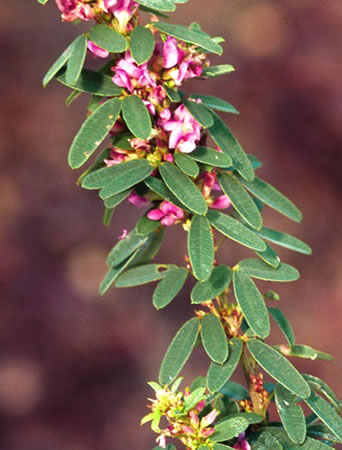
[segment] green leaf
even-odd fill
[[[109,254],[107,259],[107,263],[109,267],[116,267],[128,257],[136,250],[142,246],[149,238],[145,236],[141,236],[137,235],[136,231],[132,230],[125,239],[119,240]]]
[[[300,358],[316,360],[314,359],[331,360],[334,358],[332,356],[328,354],[312,348],[312,347],[305,345],[295,344],[297,345],[293,345],[288,349],[286,349],[286,355],[289,356],[300,357]]]
[[[288,264],[282,263],[276,269],[261,261],[257,259],[252,258],[246,259],[239,262],[239,266],[245,270],[251,277],[263,280],[271,281],[284,282],[288,282],[297,280],[300,276],[298,270]]]
[[[160,264],[147,264],[128,269],[119,276],[115,283],[116,288],[120,288],[133,287],[149,283],[163,279],[166,275],[168,271],[173,266],[169,266]]]
[[[200,323],[197,318],[192,318],[182,326],[173,339],[164,357],[160,368],[159,377],[159,383],[162,385],[168,385],[173,382],[190,356],[196,343],[199,332]]]
[[[103,24],[99,24],[89,29],[89,39],[97,45],[103,49],[113,53],[120,53],[126,51],[128,47],[128,42],[124,36],[108,26]]]
[[[76,83],[72,85],[67,82],[66,77],[66,71],[64,68],[58,72],[55,78],[61,83],[76,90],[76,91],[85,92],[95,95],[100,96],[119,96],[122,92],[122,88],[115,85],[112,81],[111,77],[91,70],[86,69],[82,69],[79,77]]]
[[[190,388],[190,392],[192,392],[199,388],[200,387],[205,388],[206,386],[206,376],[197,376],[193,381]]]
[[[201,125],[205,128],[211,127],[214,123],[214,121],[211,112],[203,105],[202,104],[192,100],[188,100],[184,99],[183,102],[186,108],[190,113],[196,120]]]
[[[217,424],[215,428],[215,433],[209,438],[214,442],[219,442],[226,441],[232,439],[237,436],[248,428],[249,424],[247,420],[243,418],[229,418],[224,420]]]
[[[266,250],[262,251],[255,251],[256,254],[267,264],[274,268],[278,268],[281,262],[281,261],[279,257],[272,247],[266,243],[265,242]]]
[[[156,256],[160,249],[163,239],[165,233],[163,228],[160,228],[150,235],[147,240],[139,249],[137,253],[136,258],[134,261],[135,265],[148,263]]]
[[[327,402],[324,399],[312,392],[310,397],[304,400],[309,407],[321,420],[335,435],[342,444],[342,421],[341,417],[337,414],[336,410]]]
[[[155,45],[155,39],[150,29],[146,28],[142,26],[136,26],[130,36],[130,49],[132,57],[137,64],[140,65],[148,61],[152,56],[154,51]]]
[[[132,191],[133,190],[129,189],[120,193],[107,198],[104,202],[106,208],[114,208],[126,199]]]
[[[212,230],[208,219],[202,216],[194,215],[192,219],[188,236],[188,252],[193,273],[196,278],[201,281],[206,281],[210,276],[213,269],[214,255],[214,242]]]
[[[243,400],[249,398],[249,393],[245,387],[240,384],[233,381],[228,381],[220,390],[221,393],[229,398],[237,400]]]
[[[175,11],[176,8],[174,2],[171,0],[136,0],[137,2],[138,3],[146,7],[151,8],[158,11],[163,11],[170,12]]]
[[[151,176],[144,180],[145,185],[163,199],[167,200],[170,202],[183,209],[186,209],[185,205],[182,204],[172,193],[166,186],[163,181],[155,177]]]
[[[114,98],[107,101],[96,109],[95,112],[90,115],[84,123],[74,139],[69,151],[68,160],[70,167],[74,169],[82,166],[94,152],[106,137],[116,121],[119,115],[121,107],[121,103],[119,99]]]
[[[257,207],[249,195],[235,176],[231,174],[225,173],[220,173],[218,178],[221,187],[223,191],[230,199],[234,207],[247,223],[251,226],[256,229],[260,229],[262,226],[262,217]]]
[[[245,419],[250,423],[248,424],[255,424],[259,423],[263,421],[263,417],[261,415],[254,413],[243,412],[241,412],[231,415],[233,417],[241,417]]]
[[[230,446],[219,443],[215,443],[213,447],[213,450],[233,450],[233,447],[230,447]]]
[[[339,400],[336,395],[332,390],[327,384],[327,383],[320,379],[320,378],[307,374],[303,374],[303,376],[309,384],[311,388],[317,392],[322,395],[334,406],[336,410],[340,412],[341,408]]]
[[[209,128],[209,132],[215,142],[222,151],[230,156],[236,169],[245,180],[252,181],[254,178],[254,171],[250,161],[246,154],[237,140],[221,118],[216,114],[212,113],[214,120],[213,126]]]
[[[110,267],[99,287],[99,294],[103,296],[114,283],[115,281],[119,276],[129,265],[134,259],[136,255],[138,250],[136,250],[133,254],[123,261],[118,265],[114,267]]]
[[[314,439],[308,437],[302,445],[298,446],[293,443],[286,434],[285,430],[279,427],[267,427],[266,430],[272,434],[284,447],[285,450],[292,450],[296,449],[305,450],[326,450],[330,448],[329,446],[318,440]],[[273,447],[270,449],[273,450]]]
[[[184,408],[185,412],[187,412],[195,408],[196,406],[200,401],[205,399],[206,397],[205,393],[206,389],[205,387],[199,387],[191,393],[189,397],[186,397],[184,404]]]
[[[174,103],[178,103],[181,102],[181,97],[178,91],[179,90],[173,89],[175,88],[170,88],[165,85],[163,86],[167,93],[168,98]]]
[[[275,399],[278,413],[280,417],[284,427],[289,437],[293,442],[297,444],[301,444],[305,441],[306,435],[306,426],[305,417],[302,409],[297,403],[297,399],[295,395],[284,387],[278,384],[275,390]]]
[[[219,364],[223,364],[226,360],[228,356],[228,348],[227,337],[221,322],[219,318],[212,314],[206,314],[201,320],[201,338],[204,348],[210,359],[214,362]]]
[[[153,221],[149,219],[146,215],[144,215],[137,221],[136,225],[135,230],[136,228],[136,233],[141,236],[145,236],[149,235],[158,228],[160,227],[160,222],[158,221]]]
[[[275,244],[280,246],[303,254],[310,255],[312,254],[312,249],[305,243],[299,239],[295,237],[285,233],[269,228],[263,228],[257,232],[263,238]]]
[[[337,440],[335,435],[323,424],[318,424],[316,425],[310,425],[307,429],[308,436],[312,437],[316,439],[320,438],[327,442],[328,441],[335,443]]]
[[[177,197],[179,201],[185,205],[190,211],[200,215],[205,215],[207,211],[207,205],[205,200],[197,186],[193,182],[193,181],[184,174],[175,166],[167,162],[165,162],[160,166],[159,171],[163,180],[172,193]]]
[[[208,389],[212,392],[216,392],[220,390],[227,382],[234,372],[238,365],[242,354],[243,347],[243,343],[240,339],[236,338],[232,338],[229,343],[229,355],[227,361],[222,365],[214,363],[211,363],[208,373],[207,381]]]
[[[156,28],[161,32],[174,37],[182,41],[187,43],[194,44],[212,53],[220,55],[223,53],[222,47],[213,41],[206,33],[194,31],[190,30],[188,27],[164,22],[157,22],[152,25]]]
[[[94,189],[103,187],[100,193],[100,198],[105,199],[128,189],[142,181],[152,173],[153,168],[147,160],[129,160],[131,161],[124,162],[118,165],[104,168],[90,174],[83,180],[82,186],[87,189]]]
[[[310,387],[303,377],[297,370],[283,355],[273,348],[262,342],[256,339],[247,341],[247,348],[260,366],[273,378],[290,391],[302,398],[306,398],[310,396]]]
[[[52,65],[44,77],[42,83],[44,87],[50,82],[63,66],[64,66],[71,56],[72,52],[75,41],[75,39],[64,51],[59,57]]]
[[[206,68],[204,68],[201,76],[207,78],[213,78],[219,76],[225,75],[227,74],[235,71],[234,67],[232,65],[224,64],[225,65],[210,66]]]
[[[123,118],[127,126],[132,133],[136,137],[144,140],[148,139],[152,131],[152,124],[150,115],[148,111],[141,98],[135,95],[130,95],[125,98],[122,103],[122,108]]]
[[[252,193],[264,203],[273,209],[293,220],[299,223],[302,219],[302,214],[292,201],[291,201],[272,186],[259,178],[255,177],[254,181],[247,180],[242,180],[243,183],[250,192]]]
[[[290,346],[295,344],[295,337],[292,326],[291,325],[286,317],[282,311],[278,308],[268,307],[269,311],[281,330],[288,342]]]
[[[212,299],[222,294],[229,285],[231,281],[232,273],[230,268],[222,265],[214,268],[209,279],[203,282],[197,282],[192,290],[191,295],[191,302],[194,304],[199,304]]]
[[[270,333],[270,326],[269,315],[262,295],[253,281],[243,269],[240,268],[233,270],[233,281],[235,297],[251,330],[258,336],[265,339]]]
[[[86,55],[87,49],[87,39],[86,35],[81,35],[73,42],[71,55],[68,61],[67,67],[65,75],[66,81],[69,85],[74,85],[78,80],[82,70],[84,63]]]
[[[173,270],[169,270],[165,277],[160,282],[157,286],[153,294],[152,300],[155,308],[159,310],[167,306],[179,293],[183,287],[186,281],[189,272],[183,267],[178,267]]]
[[[268,431],[263,431],[258,437],[258,438],[253,445],[253,450],[283,450],[283,446],[280,443],[272,434],[267,432]]]
[[[265,242],[260,239],[254,231],[252,231],[237,220],[219,211],[209,210],[207,216],[213,226],[219,231],[226,236],[235,241],[247,247],[252,249],[261,251],[266,248]]]
[[[207,147],[203,147],[199,146],[192,152],[188,156],[196,160],[196,161],[216,167],[222,167],[226,168],[230,166],[232,162],[231,158],[225,153],[216,151],[216,150]]]
[[[189,155],[182,153],[176,153],[174,156],[176,165],[187,175],[191,177],[197,177],[199,173],[199,168],[197,164]]]
[[[44,5],[49,1],[47,0],[37,0],[38,2],[39,3],[43,5]]]
[[[234,106],[222,99],[218,98],[214,96],[204,95],[193,94],[190,98],[196,99],[200,99],[204,105],[208,107],[219,111],[228,113],[239,114],[239,112]]]

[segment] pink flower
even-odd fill
[[[109,156],[111,157],[109,158],[104,160],[104,162],[108,168],[109,167],[114,166],[121,163],[121,162],[125,161],[126,157],[126,155],[125,153],[121,153],[118,151],[116,151],[120,149],[116,149],[111,151]]]
[[[118,21],[118,31],[122,33],[126,33],[128,23],[138,7],[137,3],[131,0],[103,0],[103,4],[102,9],[106,12],[112,13]]]
[[[87,21],[93,18],[95,14],[92,8],[89,4],[85,4],[82,0],[56,0],[57,6],[62,13],[62,19],[69,22],[73,21],[77,19]]]
[[[233,448],[239,450],[252,450],[251,446],[245,438],[246,437],[246,433],[241,433],[238,438],[238,439],[237,443],[233,445]]]
[[[157,221],[161,220],[161,224],[164,226],[170,226],[174,224],[178,219],[183,219],[184,215],[184,211],[180,208],[173,204],[167,201],[163,201],[160,205],[158,209],[154,209],[148,212],[147,216],[150,220]]]
[[[184,153],[189,153],[195,150],[197,143],[200,139],[201,135],[201,126],[186,109],[184,105],[180,105],[173,113],[173,117],[169,120],[159,120],[159,124],[165,131],[169,132],[169,140],[168,144],[170,149],[177,149]]]
[[[126,89],[131,92],[137,87],[144,87],[151,86],[155,88],[156,84],[149,72],[147,66],[147,62],[139,66],[137,65],[131,56],[129,50],[125,54],[124,58],[120,59],[116,65],[111,69],[116,72],[112,79],[115,84]]]
[[[96,56],[101,58],[105,58],[109,56],[109,51],[105,50],[98,46],[93,42],[89,40],[87,43],[88,50],[94,54]]]
[[[169,69],[181,63],[181,62],[185,55],[185,52],[181,49],[179,48],[177,40],[174,38],[169,36],[165,42],[164,44],[163,51],[163,67],[167,69]]]
[[[229,197],[223,194],[216,198],[215,198],[213,202],[209,207],[215,209],[219,209],[219,210],[228,208],[231,204]]]
[[[127,229],[123,229],[121,234],[118,238],[119,240],[123,240],[124,239],[128,236],[128,232]]]
[[[142,196],[140,196],[133,191],[128,197],[128,201],[133,205],[137,207],[144,207],[148,205],[149,204],[149,200],[146,198]]]

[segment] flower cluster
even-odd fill
[[[202,446],[206,446],[211,449],[213,445],[209,438],[215,431],[213,425],[219,413],[218,409],[213,409],[207,414],[203,415],[203,411],[206,405],[206,397],[204,389],[200,388],[192,393],[187,387],[184,392],[176,392],[179,383],[182,379],[178,379],[170,389],[167,387],[162,387],[156,383],[149,383],[155,392],[156,399],[149,399],[152,404],[147,406],[153,411],[142,419],[142,424],[152,421],[152,429],[159,434],[157,441],[162,448],[166,448],[166,441],[168,437],[178,439],[190,450],[196,450]],[[164,428],[160,428],[160,422],[162,417],[166,418],[168,425]],[[204,395],[197,398],[200,389]]]
[[[115,28],[119,31],[123,33],[127,31],[127,26],[130,20],[136,11],[138,4],[131,0],[56,0],[57,5],[62,14],[62,19],[69,22],[77,20],[89,21],[89,20],[101,15],[108,14],[114,17],[116,24]]]

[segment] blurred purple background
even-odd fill
[[[71,25],[61,23],[53,1],[43,8],[34,0],[13,0],[0,8],[1,87],[0,250],[1,311],[0,318],[0,450],[151,450],[155,438],[148,426],[140,427],[139,420],[146,412],[146,397],[152,394],[145,381],[156,379],[160,361],[173,335],[192,311],[187,295],[191,286],[166,309],[156,313],[151,304],[152,285],[143,288],[111,291],[101,299],[96,289],[106,270],[105,258],[123,228],[132,227],[139,211],[128,205],[120,206],[109,230],[102,226],[102,205],[95,192],[83,191],[74,184],[78,175],[66,166],[67,150],[85,115],[85,99],[77,100],[69,109],[63,105],[68,90],[55,82],[43,91],[40,81],[46,70],[79,31]],[[255,154],[265,162],[260,174],[294,200],[304,213],[303,225],[294,223],[265,208],[265,224],[304,238],[314,249],[313,258],[285,251],[278,252],[288,262],[298,267],[302,275],[297,284],[267,285],[281,293],[282,306],[292,321],[298,341],[334,354],[336,359],[331,362],[295,360],[298,368],[325,378],[342,398],[340,331],[342,312],[342,238],[341,179],[342,109],[342,4],[340,0],[192,0],[188,5],[180,6],[173,20],[185,24],[197,19],[209,33],[226,37],[224,62],[234,64],[236,72],[215,81],[187,83],[189,91],[223,96],[240,110],[241,116],[227,116],[227,121],[247,151]],[[185,233],[172,229],[158,258],[159,262],[182,261]],[[185,368],[186,379],[206,372],[209,359],[198,349]],[[227,243],[221,253],[222,260],[233,263],[246,254],[238,246]],[[281,336],[273,325],[274,333],[271,342],[281,342]]]

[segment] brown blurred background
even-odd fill
[[[156,378],[160,361],[172,336],[192,311],[187,295],[191,286],[165,310],[156,313],[151,304],[152,286],[126,290],[112,290],[102,299],[97,294],[97,287],[105,272],[105,258],[123,228],[130,228],[140,212],[128,205],[120,207],[109,230],[102,226],[102,205],[95,192],[83,191],[74,184],[78,175],[66,166],[67,150],[84,117],[86,102],[81,99],[68,108],[63,105],[68,90],[54,83],[43,91],[40,80],[51,64],[78,32],[72,25],[61,23],[53,0],[43,8],[34,0],[11,0],[0,7],[1,88],[0,251],[1,310],[0,315],[0,450],[150,450],[155,438],[148,426],[140,427],[139,420],[146,412],[146,399],[151,393],[145,382]],[[223,96],[241,111],[241,116],[226,118],[248,153],[254,153],[265,162],[260,174],[294,200],[304,212],[304,224],[298,225],[266,209],[265,224],[304,238],[314,249],[313,258],[280,250],[285,260],[299,268],[302,274],[301,280],[293,284],[268,286],[280,291],[284,309],[292,320],[299,343],[306,343],[335,355],[333,362],[295,360],[298,368],[325,378],[342,398],[341,363],[342,271],[341,148],[342,83],[342,4],[340,0],[192,0],[189,5],[180,6],[173,20],[186,24],[197,19],[209,33],[226,37],[224,62],[233,63],[236,73],[215,81],[187,83],[189,91]],[[160,262],[181,261],[184,238],[180,243],[177,230],[172,229],[158,258]],[[205,373],[209,359],[198,349],[185,369],[186,378]],[[221,255],[223,260],[232,263],[247,253],[227,243]],[[271,342],[283,342],[274,325],[274,337]]]

